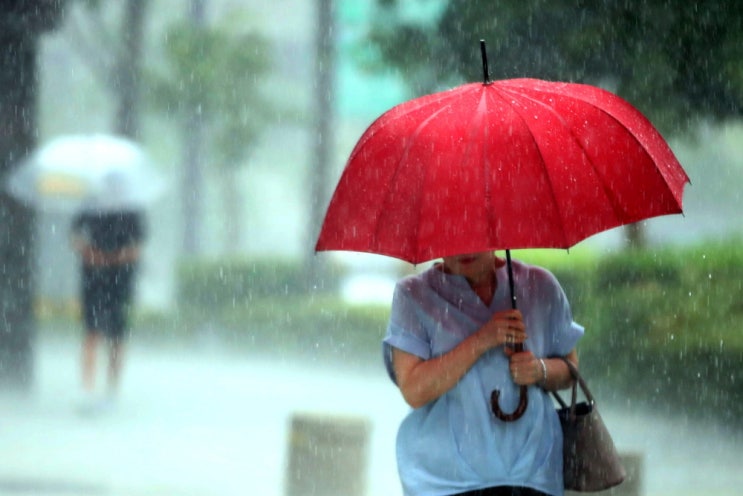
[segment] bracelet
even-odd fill
[[[546,385],[547,379],[547,370],[546,365],[543,359],[539,358],[541,359],[538,360],[541,367],[542,373],[542,378],[540,382],[542,386]]]

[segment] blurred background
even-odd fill
[[[0,323],[0,494],[337,494],[319,483],[345,467],[354,494],[401,495],[395,471],[394,436],[407,408],[384,372],[379,351],[395,279],[422,268],[374,255],[314,253],[314,242],[329,198],[355,141],[379,114],[404,100],[482,78],[478,40],[487,40],[492,78],[527,77],[584,82],[618,93],[639,108],[663,132],[692,180],[684,196],[684,215],[656,219],[598,235],[567,251],[518,251],[514,256],[549,267],[563,283],[577,319],[588,328],[578,353],[619,448],[638,462],[632,494],[735,494],[743,480],[736,464],[736,444],[742,440],[743,285],[742,220],[743,152],[743,9],[737,1],[681,2],[666,0],[584,2],[580,1],[314,0],[3,0],[0,15],[0,155],[3,174],[9,174],[37,149],[59,136],[102,133],[125,136],[139,143],[165,181],[164,193],[147,207],[148,237],[140,270],[120,405],[103,418],[81,418],[75,413],[80,337],[78,265],[69,243],[70,213],[35,210],[4,193],[0,198],[0,253],[2,308]],[[309,435],[314,451],[329,450],[310,488],[296,482],[298,472],[309,481],[301,452]]]

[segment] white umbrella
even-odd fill
[[[164,189],[164,181],[154,168],[151,161],[140,145],[126,138],[102,134],[87,135],[73,135],[58,137],[36,151],[10,174],[6,186],[10,194],[38,209],[67,212],[81,210],[112,211],[143,208],[160,196]]]

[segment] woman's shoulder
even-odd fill
[[[426,279],[426,270],[425,272],[409,274],[400,278],[397,282],[397,287],[403,289],[412,290],[415,288],[423,286],[427,284]]]
[[[419,272],[407,275],[397,281],[397,290],[413,294],[420,294],[421,292],[430,290],[436,286],[436,278],[440,271],[433,266],[431,267]]]
[[[542,266],[530,264],[519,260],[513,260],[512,263],[515,277],[519,279],[526,280],[536,283],[553,286],[559,286],[559,282],[554,274],[548,269]]]

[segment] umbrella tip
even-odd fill
[[[484,39],[480,39],[480,48],[482,60],[483,72],[483,83],[488,85],[491,81],[490,80],[489,73],[487,55],[486,48],[486,44]]]

